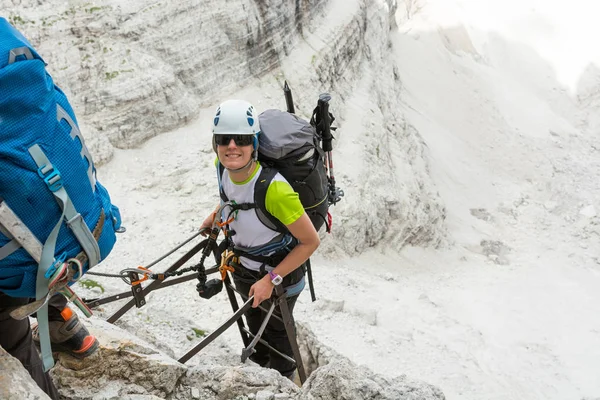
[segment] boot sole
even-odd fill
[[[95,353],[99,347],[99,341],[95,337],[90,335],[84,339],[84,344],[80,350],[74,350],[71,348],[59,343],[51,343],[52,350],[53,352],[66,353],[76,358],[81,359],[88,357]]]

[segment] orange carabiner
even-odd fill
[[[216,221],[216,225],[220,228],[222,228],[227,225],[234,221],[234,217],[232,217],[227,220],[228,221],[222,222],[220,222]]]
[[[221,274],[221,280],[224,281],[227,273],[227,271],[234,273],[235,269],[230,265],[229,264],[230,261],[235,258],[235,254],[233,252],[225,251],[222,255],[222,259],[221,264],[219,268],[219,270]]]
[[[131,285],[134,286],[139,284],[142,282],[147,280],[152,272],[148,269],[144,267],[140,266],[139,266],[136,268],[142,271],[140,272],[143,276],[142,278],[136,281],[131,282]]]

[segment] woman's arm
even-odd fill
[[[314,252],[320,244],[320,239],[310,219],[305,212],[300,218],[293,223],[287,226],[287,227],[290,232],[299,242],[294,248],[273,271],[275,273],[283,277],[285,277],[305,262]]]
[[[284,277],[302,265],[313,253],[318,248],[320,241],[318,234],[313,225],[308,215],[305,213],[294,222],[286,226],[291,234],[298,240],[298,244],[294,248],[276,267],[272,272]],[[268,274],[252,286],[249,293],[250,296],[255,295],[252,307],[256,308],[261,302],[271,297],[274,286]]]
[[[201,230],[205,228],[212,228],[212,225],[215,217],[220,207],[220,203],[219,205],[218,203],[213,212],[210,213],[208,217],[206,217],[200,227]],[[204,232],[203,236],[207,236],[209,234]]]

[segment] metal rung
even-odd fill
[[[252,303],[254,299],[252,296],[243,306],[236,311],[233,315],[214,331],[203,339],[202,341],[178,360],[181,363],[185,363],[192,357],[200,351],[214,340],[224,332],[234,323],[241,318],[246,311],[251,308]]]
[[[242,293],[236,288],[235,288],[233,284],[229,284],[228,287],[241,296],[242,300],[245,301],[249,298],[248,297]],[[283,323],[284,323],[283,319],[279,316],[273,313],[271,317],[276,319]],[[269,310],[266,308],[261,304],[259,304],[258,307],[259,308],[263,311],[268,313]]]
[[[269,349],[273,351],[283,358],[284,358],[289,361],[294,363],[294,365],[297,365],[296,360],[282,353],[276,349],[274,348],[267,342],[263,339],[261,337],[258,341],[262,344],[269,348]],[[247,334],[253,338],[256,336],[250,332],[245,326],[243,329]]]

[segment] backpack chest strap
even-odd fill
[[[280,234],[267,243],[259,246],[250,247],[232,246],[232,250],[236,257],[243,257],[262,263],[261,272],[266,264],[275,267],[283,260],[296,245],[299,242],[291,234],[287,233],[285,234]]]

